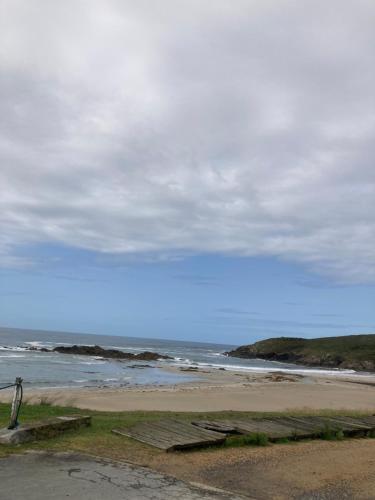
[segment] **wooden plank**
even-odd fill
[[[247,421],[236,421],[232,422],[235,428],[242,434],[246,434],[259,433],[266,434],[270,440],[285,438],[294,435],[294,429],[285,426],[274,422],[262,420],[255,420],[251,422]]]
[[[162,427],[159,427],[153,423],[148,425],[146,424],[142,424],[134,428],[134,432],[137,431],[138,433],[154,435],[154,436],[158,436],[161,440],[165,440],[169,442],[171,439],[171,435],[174,435],[174,438],[177,439],[181,438],[182,436],[175,433]]]
[[[299,417],[298,421],[299,420],[310,426],[315,429],[315,434],[320,434],[326,430],[330,429],[335,432],[341,430],[346,433],[350,433],[353,431],[359,431],[364,430],[364,425],[354,421],[347,420],[346,417],[324,417],[312,416],[310,417]]]
[[[154,441],[159,441],[157,442],[163,443],[169,446],[171,442],[170,435],[164,434],[159,432],[155,432],[155,429],[149,430],[151,429],[137,429],[137,428],[130,431],[129,431],[132,435],[133,436],[142,437],[146,439],[150,435]]]
[[[206,439],[211,438],[222,438],[223,436],[216,432],[199,428],[192,425],[191,423],[175,421],[176,420],[171,420],[164,422],[157,422],[156,424],[158,428],[162,429],[166,432],[174,433],[178,436],[180,436],[184,439],[190,438],[194,440],[200,438]]]
[[[342,416],[332,417],[310,416],[300,416],[294,417],[290,416],[280,417],[270,417],[261,419],[233,420],[198,420],[191,423],[172,419],[140,423],[129,429],[114,429],[114,433],[124,435],[167,451],[223,442],[228,434],[252,434],[259,433],[266,434],[271,441],[283,438],[312,438],[317,437],[327,430],[335,432],[342,430],[347,435],[356,435],[366,433],[375,428],[375,416],[363,417],[358,418]]]
[[[337,424],[342,426],[342,430],[345,431],[349,431],[356,430],[365,432],[371,430],[371,427],[363,423],[364,422],[354,421],[350,420],[350,416],[349,418],[345,418],[333,417],[335,418],[330,418],[330,421],[336,422]]]
[[[358,418],[359,421],[369,425],[371,428],[371,430],[374,430],[375,428],[375,416],[371,416],[363,417],[363,416]]]
[[[173,448],[176,442],[168,439],[162,438],[160,436],[153,433],[143,432],[138,432],[137,429],[115,429],[111,432],[121,435],[124,435],[131,438],[156,447],[161,449],[168,450]]]
[[[330,418],[340,422],[342,422],[346,425],[352,425],[358,427],[364,427],[368,430],[369,430],[373,427],[368,423],[366,423],[357,418],[353,417],[341,416],[336,416],[334,417],[330,417]]]
[[[112,433],[123,436],[129,437],[133,439],[135,439],[146,444],[159,448],[159,449],[168,450],[170,449],[170,445],[166,443],[161,443],[158,441],[153,440],[151,436],[138,436],[138,435],[131,432],[127,429],[114,429],[113,428]]]
[[[175,420],[171,420],[166,424],[168,429],[183,433],[185,435],[190,435],[194,437],[198,435],[205,437],[210,436],[214,437],[218,437],[218,433],[211,430],[203,429],[195,426],[190,423],[177,421]]]
[[[172,434],[182,438],[191,437],[195,437],[200,433],[198,428],[195,433],[195,428],[190,424],[179,425],[175,422],[171,421],[172,422],[158,422],[154,423],[156,429],[160,430],[162,432],[166,432],[170,435]]]
[[[276,429],[276,425],[280,426],[280,433],[284,427],[285,430],[282,437],[288,439],[305,439],[314,437],[317,433],[316,426],[308,425],[303,422],[293,420],[285,419],[278,417],[274,419],[268,419],[268,421],[272,422]]]
[[[286,421],[295,422],[296,427],[298,426],[301,428],[305,427],[307,431],[310,427],[312,437],[319,435],[327,429],[331,429],[334,431],[342,430],[346,434],[353,434],[369,431],[371,427],[355,418],[349,417],[322,417],[312,416],[310,417],[279,417]]]
[[[151,433],[145,432],[141,433],[145,436],[149,435],[153,435],[155,439],[166,442],[170,445],[185,444],[189,442],[194,442],[201,439],[201,437],[196,437],[194,438],[190,436],[185,436],[178,434],[172,432],[168,433],[161,431],[158,429],[154,429]]]
[[[163,429],[160,429],[154,426],[150,427],[136,426],[132,431],[134,434],[146,436],[152,436],[154,440],[159,440],[159,441],[168,443],[169,445],[175,443],[182,443],[186,442],[187,438],[185,435],[185,439],[181,434],[177,434],[172,432],[168,432]]]
[[[316,422],[309,422],[302,419],[301,418],[293,417],[285,416],[287,417],[278,417],[278,421],[279,421],[286,424],[290,426],[291,428],[296,429],[310,433],[312,435],[318,431],[320,431],[320,427],[319,426],[318,427]]]
[[[225,437],[223,434],[193,426],[191,423],[172,420],[159,421],[140,423],[128,429],[113,429],[114,434],[124,435],[167,451],[211,444],[218,444],[224,441]]]
[[[221,432],[227,434],[238,434],[238,431],[232,426],[234,425],[224,423],[220,421],[208,421],[200,420],[198,421],[193,421],[192,424],[196,426],[201,427],[205,429],[212,430],[217,432]]]
[[[307,422],[312,422],[310,423],[317,426],[315,427],[321,431],[323,431],[328,428],[329,428],[333,430],[340,430],[342,426],[340,426],[337,422],[335,423],[334,421],[330,421],[328,417],[323,417],[314,416],[310,417],[301,417]]]
[[[160,434],[162,436],[166,436],[170,441],[172,437],[176,441],[183,443],[190,439],[190,440],[194,441],[198,439],[210,437],[218,437],[208,433],[212,431],[198,432],[202,429],[197,429],[195,432],[195,427],[190,424],[185,424],[181,426],[175,425],[175,423],[171,422],[167,424],[154,422],[153,429],[156,434]]]

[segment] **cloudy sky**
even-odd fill
[[[76,330],[106,333],[239,342],[281,334],[313,336],[375,331],[375,30],[375,3],[371,0],[271,0],[151,0],[0,0],[0,325]]]

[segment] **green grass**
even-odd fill
[[[230,447],[230,448],[234,447],[251,446],[268,446],[269,442],[267,435],[263,433],[250,433],[252,434],[236,436],[232,436],[226,439],[226,440],[223,444],[224,447]]]
[[[11,453],[33,449],[38,450],[71,451],[81,452],[103,457],[127,460],[131,462],[143,464],[149,463],[151,459],[163,452],[131,439],[111,433],[112,429],[118,427],[128,427],[140,421],[150,421],[165,418],[175,418],[185,421],[199,418],[220,420],[221,419],[256,418],[267,417],[279,415],[303,415],[307,412],[232,412],[228,411],[224,412],[186,413],[170,412],[144,412],[140,411],[126,412],[102,412],[77,410],[76,408],[45,405],[22,405],[19,419],[22,424],[50,417],[80,413],[92,416],[92,426],[65,433],[57,437],[35,443],[30,443],[18,446],[8,446],[0,445],[0,457]],[[229,447],[255,445],[262,446],[267,444],[266,436],[259,434],[246,436],[234,436],[229,438],[225,446]],[[308,413],[322,416],[345,415],[357,416],[369,414],[365,412],[335,411],[326,410]],[[0,404],[0,428],[8,424],[10,408],[8,404]]]
[[[331,441],[341,440],[344,439],[344,434],[342,430],[343,429],[333,429],[327,425],[323,430],[320,435],[320,439]]]
[[[275,443],[278,444],[290,444],[291,442],[291,440],[287,438],[279,438],[275,440]]]

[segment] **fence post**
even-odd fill
[[[10,423],[7,429],[13,429],[17,428],[19,424],[18,419],[20,408],[22,402],[23,392],[22,384],[23,380],[21,377],[17,377],[15,381],[15,386],[12,404],[11,410],[11,414]]]

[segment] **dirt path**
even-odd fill
[[[375,439],[355,439],[338,442],[319,441],[271,446],[264,448],[237,448],[164,455],[156,457],[150,465],[157,470],[170,473],[182,479],[203,483],[239,493],[261,500],[338,500],[351,499],[366,500],[375,499]]]

